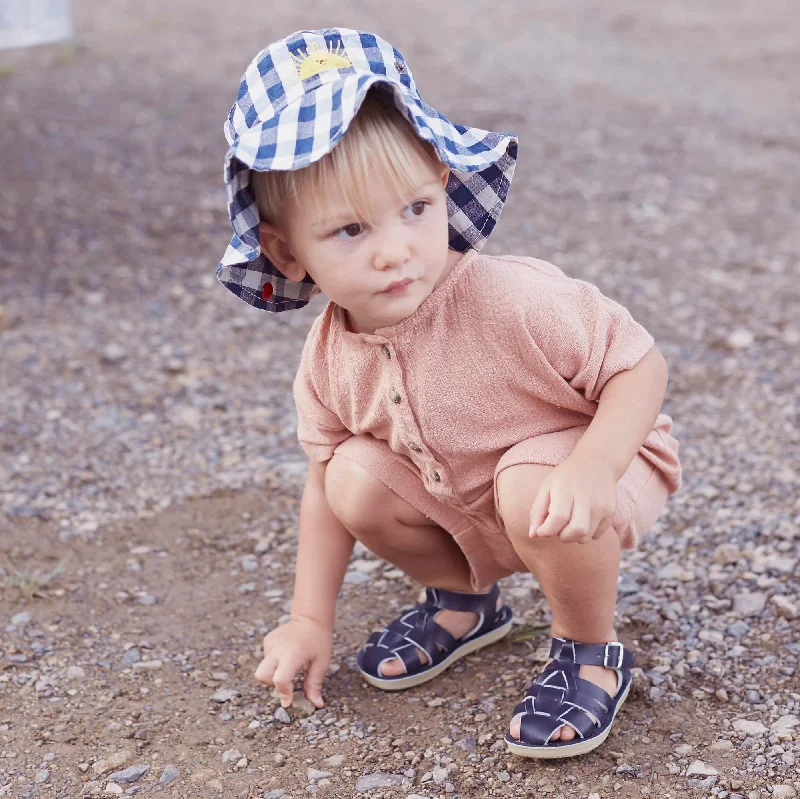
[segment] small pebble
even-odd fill
[[[237,761],[243,757],[242,753],[236,748],[225,751],[221,756],[221,760],[223,764],[228,763],[232,761]]]
[[[737,732],[741,732],[749,736],[756,737],[762,736],[767,732],[767,728],[758,721],[746,719],[740,719],[733,722],[733,727]]]
[[[702,761],[696,759],[687,770],[687,776],[701,776],[705,777],[718,775],[719,773],[714,767],[706,764]]]
[[[108,779],[118,783],[128,784],[136,782],[149,771],[150,766],[145,764],[141,764],[128,767],[120,771],[115,772],[108,775]]]
[[[173,782],[180,777],[180,772],[176,766],[169,764],[171,765],[166,765],[159,779],[159,784],[163,785],[167,785]]]
[[[764,610],[766,603],[766,594],[759,592],[743,592],[734,596],[733,605],[733,612],[740,615],[747,616],[757,616]]]
[[[798,617],[798,609],[796,604],[783,595],[775,595],[770,599],[775,608],[776,615],[789,619],[794,619]]]
[[[358,777],[356,784],[356,792],[365,792],[378,789],[387,788],[392,788],[398,786],[406,779],[400,775],[376,772],[371,774]]]
[[[729,740],[723,739],[717,741],[711,745],[710,749],[714,751],[730,751],[733,747],[733,743]]]
[[[237,690],[229,688],[222,688],[214,693],[210,698],[210,701],[221,704],[228,702],[241,695]]]

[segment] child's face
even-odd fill
[[[394,325],[415,312],[447,274],[462,254],[448,250],[448,220],[445,187],[449,173],[445,166],[434,167],[421,161],[415,181],[415,189],[410,195],[398,197],[388,180],[377,173],[365,194],[374,221],[370,224],[357,220],[344,197],[337,189],[311,203],[293,203],[286,216],[285,231],[281,234],[289,260],[271,259],[290,279],[299,280],[307,272],[325,295],[348,312],[350,324],[356,332],[372,333],[377,329]],[[262,224],[262,243],[270,226]]]

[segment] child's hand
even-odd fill
[[[322,684],[331,660],[332,650],[332,631],[321,622],[305,617],[297,617],[270,632],[264,639],[264,658],[254,673],[256,679],[277,689],[282,707],[290,707],[293,700],[293,679],[300,669],[305,670],[304,694],[318,708],[323,708]]]
[[[601,462],[577,458],[569,458],[551,472],[540,487],[531,510],[529,534],[531,538],[558,536],[562,541],[583,543],[598,538],[609,529],[617,504],[617,485],[612,469]]]

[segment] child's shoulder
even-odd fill
[[[501,286],[516,285],[521,281],[539,285],[563,281],[568,283],[579,282],[565,274],[561,269],[553,264],[541,259],[529,256],[515,255],[490,255],[480,254],[476,260],[476,272],[480,271],[494,280]]]
[[[543,307],[552,308],[562,303],[572,304],[586,302],[598,290],[590,284],[567,275],[559,268],[551,263],[534,257],[511,255],[494,256],[481,254],[476,258],[470,274],[470,291],[485,300],[491,300],[491,305],[512,309],[517,308],[526,312]]]
[[[306,336],[302,354],[302,361],[306,366],[327,356],[332,330],[334,326],[334,305],[329,301],[321,312],[314,320]]]

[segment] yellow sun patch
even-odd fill
[[[335,46],[330,42],[327,49],[318,44],[312,43],[306,51],[300,51],[292,56],[298,69],[300,78],[304,80],[325,70],[352,67],[351,63],[345,52],[343,45],[340,43]]]

